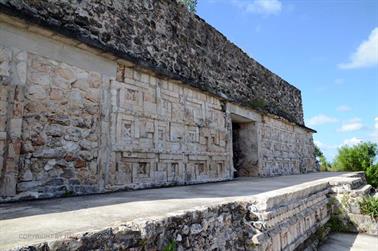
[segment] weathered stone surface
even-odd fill
[[[257,251],[276,250],[316,250],[320,240],[324,240],[329,231],[326,224],[330,217],[331,212],[328,195],[332,192],[332,186],[341,182],[346,184],[355,182],[353,175],[348,174],[337,180],[341,176],[317,180],[283,188],[284,181],[278,181],[281,189],[259,193],[254,196],[247,195],[237,199],[219,202],[211,205],[207,204],[200,207],[192,207],[186,210],[170,212],[168,215],[162,212],[159,216],[120,222],[118,216],[113,216],[117,223],[110,222],[97,230],[78,234],[72,233],[70,237],[59,239],[55,237],[49,242],[32,245],[24,250],[34,250],[33,248],[44,245],[45,250],[60,250],[68,247],[72,250],[163,250],[170,242],[175,241],[178,250],[253,250]],[[243,185],[251,183],[244,181],[238,181],[241,187],[236,188],[245,191]],[[91,212],[97,215],[93,208],[83,214],[87,214]],[[212,190],[213,185],[209,185],[205,193]],[[150,203],[148,200],[144,201],[138,201],[134,203]],[[106,208],[112,208],[117,206],[106,204]],[[51,181],[60,184],[60,179]],[[362,184],[366,184],[360,176],[359,178]],[[114,209],[103,209],[114,213]],[[92,205],[86,201],[83,205]],[[255,215],[254,219],[250,217],[251,213]],[[126,201],[125,209],[129,206]],[[104,198],[97,198],[102,202]],[[69,214],[67,211],[62,214]]]
[[[360,207],[360,203],[365,196],[375,196],[376,194],[371,185],[366,185],[366,181],[363,172],[356,174],[353,179],[344,179],[334,182],[331,196],[331,205],[332,219],[335,230],[346,232],[353,232],[366,233],[370,235],[378,235],[378,219],[371,216],[362,214]]]
[[[22,141],[21,137],[22,133],[23,122],[22,118],[24,114],[24,89],[26,74],[24,67],[23,67],[28,59],[25,51],[22,51],[18,49],[4,48],[0,46],[0,196],[16,196],[17,177],[19,174],[18,164],[22,147]],[[29,179],[30,175],[26,175],[25,178]]]
[[[101,75],[96,67],[89,62],[82,68],[67,57],[56,55],[54,49],[49,57],[42,47],[37,52],[26,44],[33,43],[35,37],[29,37],[31,30],[45,36],[51,33],[29,27],[26,31],[20,31],[0,23],[0,34],[6,33],[8,37],[0,36],[0,43],[9,44],[8,36],[18,38],[14,41],[19,48],[7,47],[2,49],[1,56],[2,78],[0,93],[0,157],[1,201],[62,196],[69,194],[81,194],[220,181],[232,179],[234,174],[232,136],[234,129],[233,124],[244,123],[245,130],[240,137],[244,139],[241,146],[249,151],[244,154],[244,176],[268,176],[311,172],[317,170],[313,152],[312,131],[304,128],[281,117],[274,116],[234,104],[220,98],[181,82],[158,75],[124,61],[112,62],[113,76]],[[72,48],[62,45],[57,47],[60,54],[69,54]],[[207,228],[206,223],[197,222],[202,228],[199,237]],[[254,222],[255,229],[263,229],[266,225]],[[89,52],[75,51],[85,59]],[[162,0],[156,8],[170,5]],[[102,60],[109,62],[109,57],[95,59],[101,64]],[[129,2],[139,8],[140,3]],[[49,39],[39,37],[41,43]],[[238,121],[236,115],[247,120]],[[182,243],[188,242],[182,234]],[[184,232],[192,230],[190,225]],[[65,7],[66,2],[60,2]]]
[[[261,176],[272,176],[284,174],[295,174],[319,171],[314,156],[315,147],[312,136],[312,133],[272,118],[266,118],[260,128],[260,132],[258,141],[260,145],[260,165],[256,172]]]
[[[173,1],[141,1],[137,0],[77,1],[31,1],[6,0],[0,3],[1,10],[18,16],[25,17],[38,23],[54,29],[58,32],[79,40],[86,44],[108,51],[156,71],[171,78],[178,79],[229,100],[263,111],[277,115],[304,126],[301,95],[299,90],[286,82],[251,58],[239,48],[230,42],[220,33],[197,16],[187,11],[185,7]],[[55,70],[58,79],[62,80],[69,84],[74,82],[77,78],[70,67],[63,65]],[[150,76],[141,74],[136,76],[142,82],[147,82]],[[94,84],[90,81],[93,87],[98,86],[98,81]],[[39,76],[37,80],[47,80]]]

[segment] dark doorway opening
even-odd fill
[[[241,157],[240,142],[240,124],[236,123],[232,123],[232,132],[233,158],[234,174],[234,178],[239,177],[240,161]]]
[[[232,137],[233,155],[234,177],[241,177],[258,176],[258,145],[257,126],[255,122],[251,120],[238,116],[232,115]]]

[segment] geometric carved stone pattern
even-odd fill
[[[83,194],[112,191],[120,189],[136,189],[149,187],[228,180],[233,178],[231,116],[227,109],[229,103],[225,104],[218,98],[187,85],[158,77],[149,73],[110,61],[114,71],[111,76],[94,71],[92,62],[79,67],[72,61],[66,63],[67,58],[43,56],[38,53],[14,48],[1,48],[0,53],[0,201],[61,196],[68,193]],[[265,115],[264,120],[256,123],[258,159],[250,162],[257,166],[253,175],[267,176],[307,172],[315,167],[314,150],[311,133],[289,123],[285,123]],[[61,47],[67,51],[70,47]],[[114,73],[118,66],[118,74]],[[104,59],[99,57],[102,64]]]
[[[221,110],[220,102],[212,97],[182,85],[165,80],[119,65],[119,72],[117,81],[111,81],[112,128],[113,152],[128,157],[116,158],[111,162],[119,166],[119,161],[124,165],[133,166],[131,182],[127,187],[137,188],[161,185],[194,183],[230,179],[232,174],[227,144],[227,131],[224,114]],[[118,173],[110,173],[110,177],[124,176],[125,169],[109,168]],[[115,179],[109,179],[108,188],[113,185],[118,186]],[[219,156],[213,161],[211,156]],[[164,158],[169,155],[169,159]]]

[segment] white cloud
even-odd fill
[[[375,122],[374,127],[377,131],[378,129],[378,117],[377,116],[374,120]]]
[[[336,118],[330,117],[326,115],[322,114],[315,116],[307,120],[307,125],[309,126],[313,126],[325,124],[334,123],[338,121]]]
[[[323,146],[323,143],[319,141],[316,141],[315,139],[314,143],[316,146],[321,147]]]
[[[338,131],[343,132],[348,132],[357,131],[363,128],[363,123],[362,125],[361,119],[357,118],[354,118],[347,122],[342,124],[341,128],[338,129]]]
[[[373,66],[378,65],[378,27],[377,27],[372,30],[372,31],[369,36],[368,40],[363,41],[359,46],[355,52],[350,56],[350,60],[348,63],[344,63],[337,65],[342,69],[351,69],[369,67]]]
[[[319,141],[314,141],[314,144],[320,148],[326,150],[333,149],[335,149],[339,146],[335,145],[331,145],[323,143]]]
[[[337,152],[337,147],[338,149],[339,145],[332,145],[320,142],[321,141],[314,141],[315,145],[317,145],[321,150],[322,151],[326,158],[330,160],[334,158]]]
[[[342,106],[339,106],[335,109],[339,112],[347,112],[351,111],[351,108],[349,106],[345,105],[340,105]]]
[[[264,15],[275,15],[280,13],[282,9],[282,3],[278,0],[260,0],[248,1],[236,0],[232,0],[232,3],[238,7],[246,11],[246,12]]]
[[[363,142],[363,140],[359,138],[353,137],[354,138],[344,140],[343,144],[341,146],[345,145],[349,146],[353,146],[358,144],[362,142]]]

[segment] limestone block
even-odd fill
[[[3,79],[10,76],[10,69],[11,65],[10,65],[12,57],[12,53],[10,49],[0,47],[0,77],[3,77],[0,79]]]
[[[14,118],[9,120],[10,129],[9,132],[10,138],[16,139],[21,137],[22,127],[22,122],[23,122],[21,118]]]
[[[172,103],[166,99],[164,99],[162,98],[158,104],[158,111],[159,117],[169,120],[173,119],[172,118]]]
[[[16,189],[17,181],[14,173],[5,173],[3,177],[2,176],[2,181],[0,185],[0,195],[3,196],[15,196],[16,194]]]
[[[56,68],[54,73],[58,78],[62,78],[63,79],[69,83],[73,83],[77,78],[75,75],[75,71],[74,67],[71,66],[64,63],[62,63]]]
[[[17,77],[20,85],[24,85],[26,84],[27,74],[27,63],[24,61],[22,61],[17,63],[16,68]]]
[[[59,101],[63,99],[64,97],[64,91],[58,88],[52,88],[50,92],[50,98],[51,100],[55,100]]]
[[[29,76],[29,80],[31,83],[43,86],[49,86],[50,82],[50,75],[48,73],[35,71],[36,72],[30,72]]]
[[[33,86],[29,86],[27,89],[26,97],[30,100],[42,100],[46,98],[47,96],[46,90],[41,86],[37,85],[31,85]]]
[[[176,142],[174,141],[180,141],[184,139],[185,131],[185,130],[182,125],[183,124],[171,123],[170,124],[170,141]]]
[[[199,224],[192,224],[190,229],[190,233],[194,235],[201,233],[203,229],[201,225]]]

